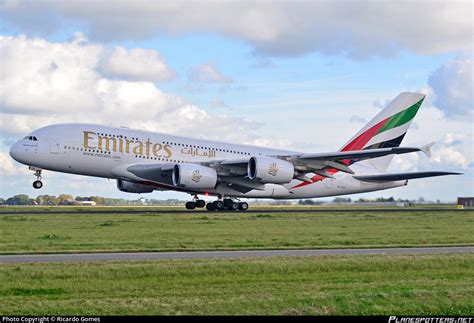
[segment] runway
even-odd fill
[[[272,257],[295,256],[312,257],[330,255],[389,255],[412,254],[433,254],[456,253],[469,253],[474,252],[474,246],[463,246],[459,247],[434,247],[412,248],[388,248],[366,249],[331,249],[309,250],[260,250],[238,251],[202,251],[180,252],[144,252],[122,253],[92,253],[70,254],[46,254],[24,255],[4,255],[0,256],[0,264],[22,263],[33,262],[73,262],[96,261],[132,261],[184,259],[224,259],[235,258],[258,257]]]
[[[431,212],[435,213],[442,212],[474,212],[474,209],[434,208],[363,208],[359,209],[355,208],[335,209],[330,208],[326,209],[323,208],[319,209],[284,209],[256,209],[244,211],[218,211],[196,210],[185,210],[183,206],[183,209],[171,210],[167,209],[167,210],[143,208],[139,208],[132,210],[117,210],[116,208],[108,210],[106,209],[99,210],[95,209],[68,210],[40,211],[31,210],[25,211],[0,211],[0,215],[11,214],[25,215],[28,214],[133,214],[146,213],[175,214],[210,213],[210,214],[223,212],[231,214],[240,213],[329,213],[350,213],[373,212],[427,212]]]

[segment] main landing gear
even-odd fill
[[[226,198],[222,199],[222,196],[217,200],[206,204],[204,200],[201,200],[195,195],[192,201],[186,203],[186,209],[191,210],[197,208],[201,208],[205,206],[208,211],[245,211],[249,208],[249,204],[246,202],[238,202],[230,198]]]
[[[43,184],[41,180],[41,174],[42,170],[41,169],[37,169],[32,167],[29,168],[34,171],[35,171],[34,177],[35,175],[37,180],[33,182],[33,187],[36,189],[41,189],[43,186]]]
[[[206,208],[209,211],[246,211],[249,207],[248,203],[246,202],[237,202],[233,200],[228,198],[229,199],[218,200],[211,202],[207,203]]]

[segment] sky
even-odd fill
[[[402,91],[423,92],[427,97],[403,141],[403,146],[422,146],[435,141],[431,158],[416,153],[396,157],[390,166],[389,171],[446,170],[460,172],[464,175],[410,181],[407,187],[356,195],[351,198],[393,197],[453,201],[459,196],[474,196],[474,190],[473,11],[473,1],[341,1],[220,1],[70,0],[0,0],[0,198],[19,194],[66,194],[85,196],[95,195],[136,199],[136,195],[117,191],[114,180],[95,178],[44,171],[42,191],[32,189],[34,177],[27,167],[12,160],[8,154],[9,148],[16,140],[45,125],[67,122],[86,122],[143,129],[173,134],[214,139],[308,152],[335,152],[381,109]],[[144,197],[160,199],[174,198],[187,199],[187,194],[173,192],[155,192]]]

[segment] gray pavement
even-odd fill
[[[113,253],[92,253],[70,254],[46,254],[24,255],[4,255],[0,256],[0,264],[33,262],[70,262],[93,261],[103,261],[120,260],[124,261],[139,260],[158,260],[181,259],[214,259],[254,257],[298,256],[302,256],[311,257],[327,255],[388,255],[411,254],[431,254],[454,253],[461,253],[474,252],[474,246],[462,246],[458,247],[434,247],[412,248],[388,248],[366,249],[330,249],[308,250],[259,250],[237,251],[200,251],[178,252],[135,252]]]

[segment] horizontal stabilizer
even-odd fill
[[[325,153],[321,153],[305,154],[298,156],[299,159],[324,160],[338,160],[351,159],[360,160],[380,157],[389,155],[398,154],[402,154],[420,151],[420,148],[410,147],[391,147],[393,148],[370,149],[356,150],[339,152]]]
[[[422,178],[439,176],[450,175],[459,175],[463,173],[448,172],[434,171],[430,171],[428,172],[422,172],[400,173],[385,174],[373,175],[367,175],[353,176],[355,179],[366,182],[386,182],[404,180]]]

